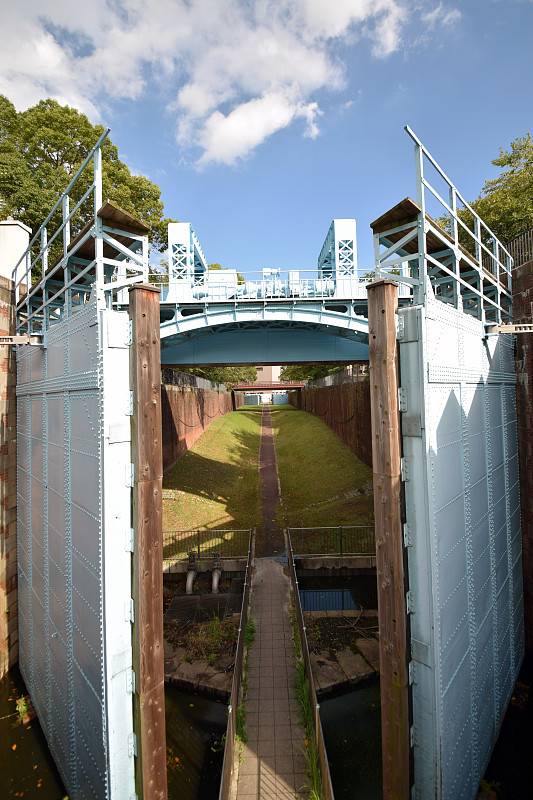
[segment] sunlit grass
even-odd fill
[[[309,527],[347,525],[372,525],[374,520],[372,495],[363,494],[358,491],[372,482],[372,471],[347,449],[331,430],[321,420],[308,413],[289,406],[271,407],[282,499],[282,504],[279,509],[280,520],[287,527]]]
[[[163,530],[222,529],[242,529],[256,527],[260,518],[258,459],[260,441],[261,417],[254,409],[240,409],[215,420],[165,477],[163,483],[164,489],[174,490],[171,498],[163,496]]]

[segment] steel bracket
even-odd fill
[[[402,341],[404,337],[405,333],[405,323],[403,315],[396,315],[396,337],[398,341]]]
[[[407,411],[407,389],[404,387],[399,387],[398,392],[398,399],[399,411],[402,413]]]
[[[130,598],[129,602],[125,602],[125,621],[129,622],[133,624],[135,619],[134,602],[133,598]]]
[[[406,594],[406,613],[411,614],[415,612],[415,603],[414,592],[410,589]]]
[[[416,683],[416,664],[414,661],[410,661],[408,665],[408,671],[409,685],[417,684]]]
[[[404,544],[405,547],[409,547],[413,545],[414,535],[413,527],[412,523],[407,522],[403,524]]]
[[[128,736],[128,754],[131,758],[131,756],[137,756],[137,738],[135,733],[131,732]]]
[[[408,482],[410,479],[409,458],[403,457],[401,459],[401,480],[404,482]]]
[[[135,693],[135,673],[133,669],[127,671],[126,678],[126,688],[128,693],[133,694]]]
[[[412,725],[410,729],[410,747],[414,747],[418,745],[418,730],[417,726],[413,725]]]
[[[125,548],[126,552],[134,553],[134,536],[135,532],[133,527],[132,527],[126,531],[125,536]]]

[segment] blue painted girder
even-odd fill
[[[224,364],[249,364],[253,365],[268,364],[313,363],[354,363],[360,361],[368,361],[368,344],[352,339],[319,331],[299,328],[254,327],[230,330],[222,329],[208,335],[193,337],[179,336],[161,339],[161,365]]]
[[[264,304],[238,304],[226,303],[192,306],[179,306],[172,312],[173,318],[161,323],[161,358],[164,365],[206,364],[317,363],[349,363],[368,360],[368,321],[355,313],[356,309],[350,302],[340,303],[301,302],[289,303],[282,301]]]

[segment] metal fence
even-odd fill
[[[230,701],[228,708],[228,719],[223,763],[219,795],[219,800],[229,800],[235,761],[235,740],[237,724],[237,709],[240,699],[243,670],[246,625],[248,620],[249,601],[252,575],[252,566],[255,549],[255,539],[250,531],[249,546],[242,606],[238,635],[237,647]]]
[[[514,261],[514,268],[533,260],[533,227],[522,232],[508,242],[507,247]]]
[[[189,552],[195,552],[197,558],[212,558],[217,551],[221,558],[246,558],[249,552],[250,539],[251,533],[250,529],[228,530],[202,530],[193,529],[189,530],[163,531],[163,560],[174,560],[187,559]]]
[[[294,555],[316,556],[321,555],[375,555],[375,531],[374,526],[336,526],[334,527],[315,527],[289,528],[288,531]]]
[[[287,545],[289,572],[292,585],[296,616],[301,648],[301,653],[309,688],[310,704],[313,711],[313,723],[315,735],[315,739],[319,760],[324,800],[334,800],[334,796],[322,727],[319,713],[320,707],[318,703],[315,689],[304,621],[299,595],[298,582],[295,569],[290,529],[287,536]]]

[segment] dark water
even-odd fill
[[[380,715],[380,692],[379,677],[361,683],[346,693],[320,700],[320,714],[330,768],[335,800],[382,800],[381,720]]]
[[[214,800],[218,799],[223,757],[223,742],[222,738],[226,731],[227,717],[227,705],[167,685],[165,691],[167,756],[168,794],[169,800]]]
[[[377,585],[375,576],[363,575],[355,576],[320,576],[314,577],[298,576],[300,600],[303,612],[333,610],[368,609],[377,609]]]
[[[19,721],[16,706],[17,699],[28,694],[25,685],[18,669],[14,669],[0,681],[0,752],[1,756],[0,777],[0,798],[23,797],[27,800],[60,800],[67,795],[52,757],[49,752],[43,732],[37,719],[33,719],[26,725]]]

